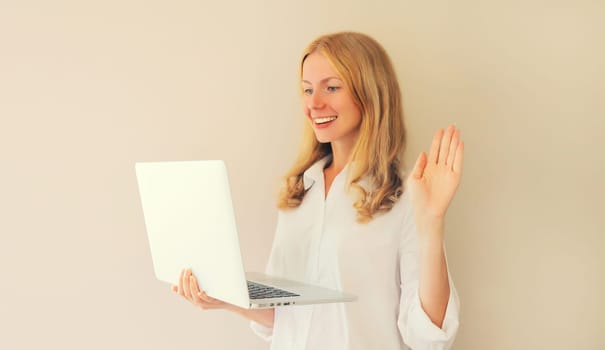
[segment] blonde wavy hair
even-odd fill
[[[358,138],[353,148],[350,160],[355,166],[348,166],[347,181],[347,190],[353,189],[359,194],[353,206],[357,211],[357,222],[367,224],[376,214],[388,212],[398,200],[403,192],[403,183],[401,169],[406,140],[400,89],[392,63],[383,47],[375,40],[364,34],[352,32],[339,32],[318,37],[304,50],[299,67],[299,80],[302,80],[303,63],[308,55],[318,52],[328,59],[339,76],[350,90],[354,100],[360,110],[362,116]],[[284,177],[285,183],[278,198],[278,209],[291,209],[300,206],[306,193],[303,183],[303,173],[317,161],[332,153],[331,143],[318,143],[310,123],[305,123],[302,146],[297,159],[292,167]],[[360,183],[361,179],[366,179],[369,188],[364,188]]]

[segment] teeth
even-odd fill
[[[338,118],[335,116],[331,117],[327,117],[319,118],[314,119],[315,123],[317,124],[321,124],[333,121],[334,120]]]

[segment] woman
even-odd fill
[[[202,309],[223,308],[236,312],[251,320],[251,326],[258,335],[271,341],[271,349],[444,349],[451,347],[458,328],[458,298],[448,273],[444,249],[444,217],[460,181],[464,147],[459,132],[454,125],[435,133],[428,156],[422,151],[404,185],[401,166],[405,143],[401,95],[393,67],[384,49],[372,38],[358,33],[342,32],[319,37],[309,45],[302,56],[300,74],[303,108],[308,121],[305,127],[305,142],[294,166],[287,174],[279,200],[278,224],[266,273],[345,291],[359,296],[356,302],[283,307],[264,310],[245,310],[211,298],[197,288],[197,282],[188,269],[182,272],[179,285],[172,289]]]

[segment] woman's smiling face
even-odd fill
[[[333,68],[328,59],[317,51],[308,55],[304,61],[302,72],[302,102],[304,112],[312,126],[318,141],[322,143],[332,142],[343,143],[353,145],[358,136],[361,122],[361,113],[353,98],[352,94],[349,88]]]

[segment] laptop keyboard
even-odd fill
[[[249,281],[247,281],[250,298],[251,299],[279,298],[280,297],[294,297],[299,295],[294,293],[272,287],[257,283]]]

